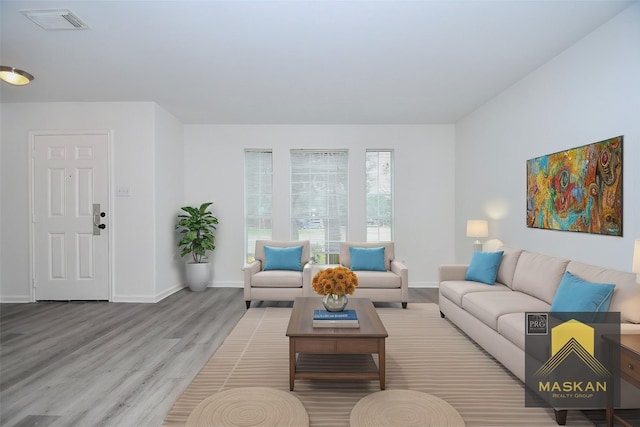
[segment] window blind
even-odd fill
[[[246,260],[251,262],[255,254],[255,241],[261,239],[272,239],[272,225],[273,163],[271,150],[249,150],[245,151],[245,228]]]
[[[339,263],[339,242],[346,240],[348,224],[348,150],[291,150],[290,154],[291,160],[291,239],[296,240],[309,240],[311,245],[311,256],[317,263]]]

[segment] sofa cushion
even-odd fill
[[[472,256],[471,261],[465,276],[465,280],[470,281],[474,281],[491,285],[495,284],[498,268],[502,259],[503,251],[495,252],[487,252],[475,251]]]
[[[472,292],[489,292],[504,291],[511,292],[511,289],[504,285],[496,283],[494,286],[488,286],[479,282],[463,281],[448,281],[444,282],[440,282],[439,289],[440,294],[459,306],[462,306],[462,299],[465,294]]]
[[[555,295],[558,286],[564,274],[568,261],[560,258],[531,252],[523,251],[520,255],[515,269],[512,287],[515,290],[523,292],[551,304]]]
[[[551,312],[607,312],[615,286],[614,284],[605,284],[588,282],[566,271],[558,288],[550,309]]]
[[[358,288],[401,288],[401,277],[393,272],[369,271],[355,271],[358,278]]]
[[[262,266],[264,266],[265,260],[265,246],[276,247],[293,247],[302,245],[303,249],[301,258],[301,262],[303,266],[310,261],[310,243],[308,240],[294,241],[285,241],[263,240],[256,240],[255,249],[255,253],[254,258],[261,262]]]
[[[506,247],[499,248],[503,251],[503,256],[497,274],[496,278],[496,282],[502,283],[511,288],[512,286],[514,274],[518,260],[523,250]]]
[[[340,256],[339,254],[340,264],[348,268],[351,268],[351,260],[349,248],[352,247],[373,248],[380,247],[384,247],[384,260],[385,270],[391,270],[391,261],[395,259],[394,242],[340,242]]]
[[[351,262],[351,270],[358,271],[360,270],[365,271],[386,271],[384,256],[385,248],[383,247],[368,248],[362,247],[350,247],[349,250]]]
[[[278,247],[266,246],[264,247],[265,255],[265,261],[263,270],[285,270],[302,271],[302,265],[301,261],[303,246],[284,247]]]
[[[575,261],[571,261],[567,267],[567,271],[569,271],[574,275],[591,282],[606,283],[611,283],[616,285],[611,300],[609,311],[614,312],[621,312],[621,322],[640,323],[640,285],[636,281],[636,276],[634,273],[618,271],[597,266],[585,264]]]
[[[543,301],[524,293],[515,291],[509,292],[479,292],[467,293],[462,300],[462,307],[468,312],[493,329],[497,331],[497,327],[498,318],[503,315],[512,313],[532,311],[549,311],[550,305]]]
[[[504,337],[510,341],[519,348],[523,350],[525,349],[525,312],[520,312],[518,313],[512,313],[503,315],[498,318],[498,332]]]
[[[281,288],[302,287],[303,278],[302,277],[303,273],[302,272],[287,270],[271,270],[269,271],[262,271],[252,276],[251,281],[251,286],[254,287]]]

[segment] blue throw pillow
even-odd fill
[[[567,271],[562,278],[551,305],[550,312],[606,312],[608,311],[615,284],[604,284],[588,282],[575,276]]]
[[[468,268],[466,273],[465,280],[470,281],[474,281],[484,283],[490,285],[494,285],[496,280],[497,272],[503,256],[504,251],[492,252],[488,252],[474,251]]]
[[[349,251],[351,260],[351,270],[358,271],[387,271],[386,268],[384,258],[385,252],[383,247],[368,248],[360,247],[349,247]]]
[[[278,247],[264,246],[265,254],[265,265],[263,269],[264,271],[271,270],[285,270],[302,271],[302,265],[301,260],[302,256],[303,246],[283,247]]]

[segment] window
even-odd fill
[[[392,241],[393,235],[393,154],[392,150],[367,150],[366,155],[366,196],[367,242]]]
[[[344,150],[329,151],[319,150],[291,150],[291,207],[292,229],[291,236],[292,240],[309,240],[311,247],[311,256],[316,262],[324,264],[335,264],[339,262],[339,242],[346,240],[348,220],[348,152]]]
[[[245,150],[245,226],[246,260],[251,262],[254,258],[256,240],[272,238],[272,179],[273,171],[271,150]]]

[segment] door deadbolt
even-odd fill
[[[101,212],[100,208],[100,204],[93,204],[93,235],[100,235],[102,230],[106,229],[106,225],[101,223],[101,218],[105,218],[106,214],[105,212]]]

